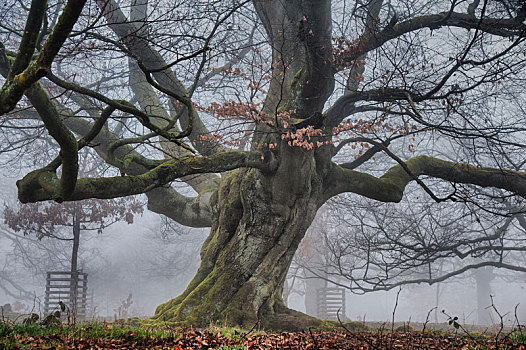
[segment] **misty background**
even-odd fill
[[[131,317],[145,318],[153,315],[156,306],[178,296],[190,281],[199,266],[199,250],[208,233],[208,229],[193,229],[170,224],[158,215],[147,210],[141,215],[136,215],[132,224],[117,222],[101,232],[82,232],[79,253],[79,268],[88,274],[88,285],[89,317],[96,319],[111,319]],[[355,321],[391,322],[394,316],[395,322],[424,322],[427,318],[429,322],[447,322],[448,316],[457,316],[463,324],[489,324],[501,322],[497,310],[507,325],[526,322],[526,274],[493,269],[490,290],[496,311],[492,308],[489,294],[481,317],[477,303],[477,284],[474,270],[432,285],[424,284],[407,285],[387,291],[372,292],[361,295],[346,291],[346,318]],[[0,226],[0,305],[9,304],[19,313],[43,312],[46,271],[68,271],[71,248],[71,241],[60,242],[47,236],[41,239],[11,230],[1,219]],[[306,305],[306,291],[309,286],[335,286],[330,283],[298,272],[298,266],[292,266],[288,282],[292,287],[288,294],[288,307],[315,315],[316,305]],[[0,184],[4,206],[16,206],[16,178],[4,177]],[[318,223],[312,226],[309,235],[316,234]]]

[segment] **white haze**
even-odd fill
[[[147,317],[153,315],[156,306],[180,294],[192,278],[199,265],[199,249],[209,230],[183,229],[176,233],[172,232],[162,237],[161,232],[161,221],[158,215],[146,211],[142,216],[136,216],[133,224],[119,223],[109,227],[101,234],[90,232],[82,236],[79,267],[88,273],[88,285],[93,294],[93,313],[95,317],[110,319],[116,317]],[[396,322],[424,322],[429,312],[429,322],[448,322],[443,310],[450,316],[457,316],[463,324],[477,324],[477,300],[475,282],[470,271],[458,277],[438,285],[438,307],[437,302],[437,286],[420,285],[404,286],[399,295],[395,315]],[[521,324],[526,323],[526,276],[522,274],[496,271],[498,277],[491,282],[491,292],[496,308],[504,317],[505,323],[509,325],[516,323],[515,315]],[[4,274],[9,276],[34,295],[33,300],[19,300],[27,306],[26,311],[40,311],[39,302],[43,300],[45,277],[42,272],[36,274],[23,265],[23,260],[12,259],[13,245],[0,230],[0,277]],[[368,321],[391,322],[398,289],[387,292],[377,292],[364,295],[346,294],[346,316],[353,321]],[[289,296],[288,305],[293,308],[305,312],[305,303],[302,295],[305,281],[296,284],[296,291]],[[2,183],[1,193],[5,204],[15,203],[14,179],[5,179]],[[131,294],[133,302],[125,314],[117,315],[118,306]],[[14,304],[17,300],[0,288],[0,306],[9,303]],[[501,320],[488,304],[487,312],[493,322],[497,323]],[[43,238],[41,244],[50,244],[50,238]],[[2,219],[1,230],[8,230]],[[0,278],[0,283],[7,283]],[[39,263],[45,265],[45,260]]]

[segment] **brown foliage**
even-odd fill
[[[5,206],[4,211],[4,221],[10,228],[18,232],[22,231],[24,235],[33,234],[40,238],[52,235],[63,227],[68,227],[72,226],[74,216],[80,221],[81,229],[90,230],[96,230],[101,234],[103,229],[118,221],[125,221],[129,224],[133,223],[134,215],[143,213],[143,204],[134,198],[129,197],[109,200],[90,199],[77,202],[73,202],[57,203],[53,202],[24,204],[15,209]]]
[[[500,349],[525,349],[524,345],[515,343],[510,338],[503,338],[497,344],[491,337],[482,337],[477,340],[470,339],[460,335],[426,332],[387,333],[377,332],[368,332],[354,333],[338,331],[308,332],[288,332],[245,334],[237,332],[232,336],[225,336],[220,331],[187,329],[170,337],[162,338],[139,338],[137,331],[129,331],[125,336],[118,339],[81,337],[64,337],[57,334],[41,337],[25,337],[17,335],[18,342],[21,348],[30,349],[48,348],[54,344],[60,347],[80,349],[135,349],[158,348],[179,350],[200,349],[363,349],[467,349],[473,348]]]

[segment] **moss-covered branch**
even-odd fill
[[[21,73],[29,64],[33,55],[36,45],[43,19],[46,14],[47,1],[39,0],[32,0],[29,12],[18,52],[8,75],[7,80],[12,80],[17,75]]]
[[[160,165],[142,174],[138,175],[98,178],[86,178],[78,179],[74,192],[67,199],[72,200],[77,200],[89,198],[96,198],[107,199],[144,193],[167,184],[174,180],[184,176],[195,174],[221,172],[243,167],[251,167],[260,169],[264,171],[270,171],[277,166],[272,158],[266,158],[259,152],[232,151],[234,152],[226,152],[204,157],[195,157],[191,156],[178,159],[170,159],[165,161]],[[53,193],[57,190],[58,180],[56,173],[46,168],[33,171],[17,182],[19,200],[24,203],[54,199]]]
[[[78,146],[76,138],[63,122],[60,115],[52,102],[47,98],[37,102],[39,106],[38,112],[46,128],[51,136],[56,140],[60,147],[60,156],[62,163],[62,173],[59,181],[59,185],[55,190],[52,198],[60,202],[68,198],[75,188],[78,172]],[[34,90],[43,89],[40,84],[34,84],[27,90]],[[43,91],[39,96],[44,96]]]
[[[0,90],[0,114],[7,113],[14,109],[16,105],[26,90],[34,83],[44,76],[45,76],[53,61],[71,31],[81,12],[86,0],[69,0],[63,10],[56,25],[34,60],[29,63],[27,58],[19,58],[17,54],[17,61],[28,65],[23,68],[16,64],[15,68],[22,71],[14,76],[9,74],[10,79],[7,79]],[[31,28],[37,31],[36,34],[32,32],[31,36],[38,35],[40,24],[37,29]]]
[[[32,102],[50,135],[56,140],[60,147],[60,155],[44,168],[48,171],[56,171],[59,166],[62,165],[62,174],[60,180],[57,180],[58,186],[54,189],[53,198],[60,202],[67,198],[74,191],[78,173],[78,149],[83,146],[95,136],[95,131],[91,130],[87,139],[83,140],[79,146],[75,137],[64,123],[60,114],[39,83],[35,83],[24,92],[27,94],[33,96]],[[7,77],[9,73],[9,59],[5,56],[7,60],[0,63],[0,74]]]
[[[112,111],[111,107],[106,108],[100,115],[95,123],[91,123],[82,118],[71,118],[74,112],[59,104],[55,101],[55,107],[61,116],[67,116],[64,122],[71,131],[84,137],[79,141],[79,147],[90,142],[98,145],[94,149],[106,162],[117,167],[121,166],[121,161],[132,154],[134,161],[126,168],[128,174],[139,175],[158,165],[159,161],[143,157],[128,145],[120,147],[114,152],[114,157],[108,157],[108,147],[119,139],[106,128],[98,129]],[[153,211],[166,215],[180,224],[195,227],[208,227],[211,223],[210,205],[209,200],[214,188],[210,186],[206,190],[202,189],[198,197],[188,197],[180,194],[172,188],[161,187],[148,192],[148,207]],[[50,98],[44,89],[39,88],[26,90],[26,95],[34,107],[42,113],[46,113],[45,108]],[[60,164],[60,158],[58,163],[52,162],[47,168],[33,173],[31,182],[35,184],[34,190],[38,192],[35,196],[48,195],[38,181],[37,177],[47,171],[52,175]],[[7,74],[7,71],[3,71],[0,63],[0,72]],[[191,175],[196,179],[202,176]],[[49,190],[54,192],[54,187]]]
[[[382,176],[378,178],[369,174],[347,169],[334,165],[326,181],[325,200],[340,193],[351,192],[373,199],[385,202],[399,202],[402,198],[406,185],[417,177],[423,175],[431,176],[455,183],[471,184],[483,187],[493,187],[506,190],[526,198],[526,172],[522,172],[486,167],[480,167],[467,164],[451,162],[427,156],[418,156],[405,161],[405,166],[410,173],[399,164],[391,168]]]

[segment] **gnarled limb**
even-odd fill
[[[146,193],[148,200],[148,208],[153,211],[167,216],[180,224],[195,227],[209,227],[211,224],[211,213],[209,200],[216,187],[205,188],[204,186],[197,197],[190,197],[182,195],[172,188],[168,187],[160,187]],[[123,159],[130,155],[134,156],[133,160],[127,168],[127,173],[132,174],[141,174],[148,170],[150,160],[143,157],[129,146],[123,146],[116,150],[113,159],[110,159],[107,154],[107,150],[110,144],[117,140],[115,136],[107,130],[104,130],[93,139],[93,143],[98,145],[95,149],[99,155],[109,163],[120,168]],[[92,128],[91,123],[85,120],[78,118],[68,118],[66,122],[71,129],[78,134],[82,135]],[[192,181],[197,181],[208,174],[191,175],[190,177],[195,177]],[[181,180],[189,178],[189,177],[182,177]]]
[[[273,170],[276,165],[271,157],[266,159],[260,152],[232,151],[209,156],[197,157],[190,156],[178,159],[168,159],[156,167],[142,174],[125,176],[92,178],[78,178],[75,190],[67,199],[74,200],[93,198],[107,199],[144,193],[161,186],[181,177],[195,174],[227,171],[243,167],[252,167],[268,172]],[[17,182],[19,200],[24,203],[54,199],[53,195],[57,189],[58,178],[55,172],[48,168],[44,168],[33,171]]]
[[[69,0],[63,10],[60,16],[57,24],[43,45],[35,59],[29,63],[27,55],[31,56],[34,45],[26,48],[32,52],[23,55],[25,59],[18,55],[14,62],[19,62],[15,68],[19,73],[11,77],[11,74],[0,90],[0,115],[13,110],[25,91],[34,83],[44,76],[51,65],[55,57],[71,31],[81,12],[86,0]],[[33,25],[41,27],[37,20]],[[33,1],[42,5],[43,1]],[[22,64],[28,65],[22,68]]]
[[[51,100],[47,99],[39,101],[39,105],[46,105],[38,112],[41,118],[50,135],[56,140],[60,147],[60,158],[62,165],[62,173],[58,184],[52,197],[52,199],[60,202],[68,199],[75,189],[78,172],[78,144],[75,137],[63,122],[59,114]],[[42,89],[41,84],[34,84],[27,90]],[[34,95],[43,96],[42,92]]]
[[[47,1],[32,0],[29,12],[18,52],[7,77],[8,81],[12,80],[15,76],[21,73],[29,64],[33,55],[37,42],[42,24],[43,19],[46,15]]]
[[[161,187],[146,193],[148,200],[148,206],[152,210],[165,215],[182,224],[197,227],[206,227],[210,226],[211,219],[209,199],[215,188],[211,187],[203,187],[199,196],[195,197],[183,196],[173,189]],[[91,142],[98,145],[94,148],[101,157],[108,163],[121,168],[123,159],[132,154],[134,161],[126,168],[129,174],[139,175],[154,167],[156,163],[144,157],[128,146],[119,147],[114,153],[113,157],[109,157],[108,150],[111,144],[119,139],[106,128],[101,128],[97,134],[90,136]],[[59,104],[51,101],[45,90],[39,87],[26,90],[26,96],[40,114],[47,114],[52,112],[48,108],[54,103],[54,109],[62,116],[67,116],[64,121],[65,125],[78,135],[83,135],[85,140],[87,135],[94,134],[94,125],[86,120],[74,116],[72,111]],[[199,181],[201,175],[191,175],[197,178],[192,181]]]
[[[209,191],[204,191],[196,197],[190,198],[184,196],[180,194],[174,189],[170,187],[161,187],[147,192],[148,202],[148,209],[159,214],[162,214],[174,220],[180,224],[191,227],[210,227],[212,223],[211,216],[210,200],[214,192],[213,190]]]
[[[379,178],[369,174],[347,169],[334,165],[326,181],[327,185],[325,193],[326,199],[343,192],[353,192],[369,198],[384,202],[399,202],[402,198],[406,185],[413,180],[415,176],[427,175],[456,183],[472,184],[483,187],[491,187],[500,188],[514,193],[521,196],[526,197],[526,172],[522,172],[488,167],[479,167],[468,164],[457,163],[423,155],[409,159],[405,163],[409,173],[399,164],[391,168]]]

